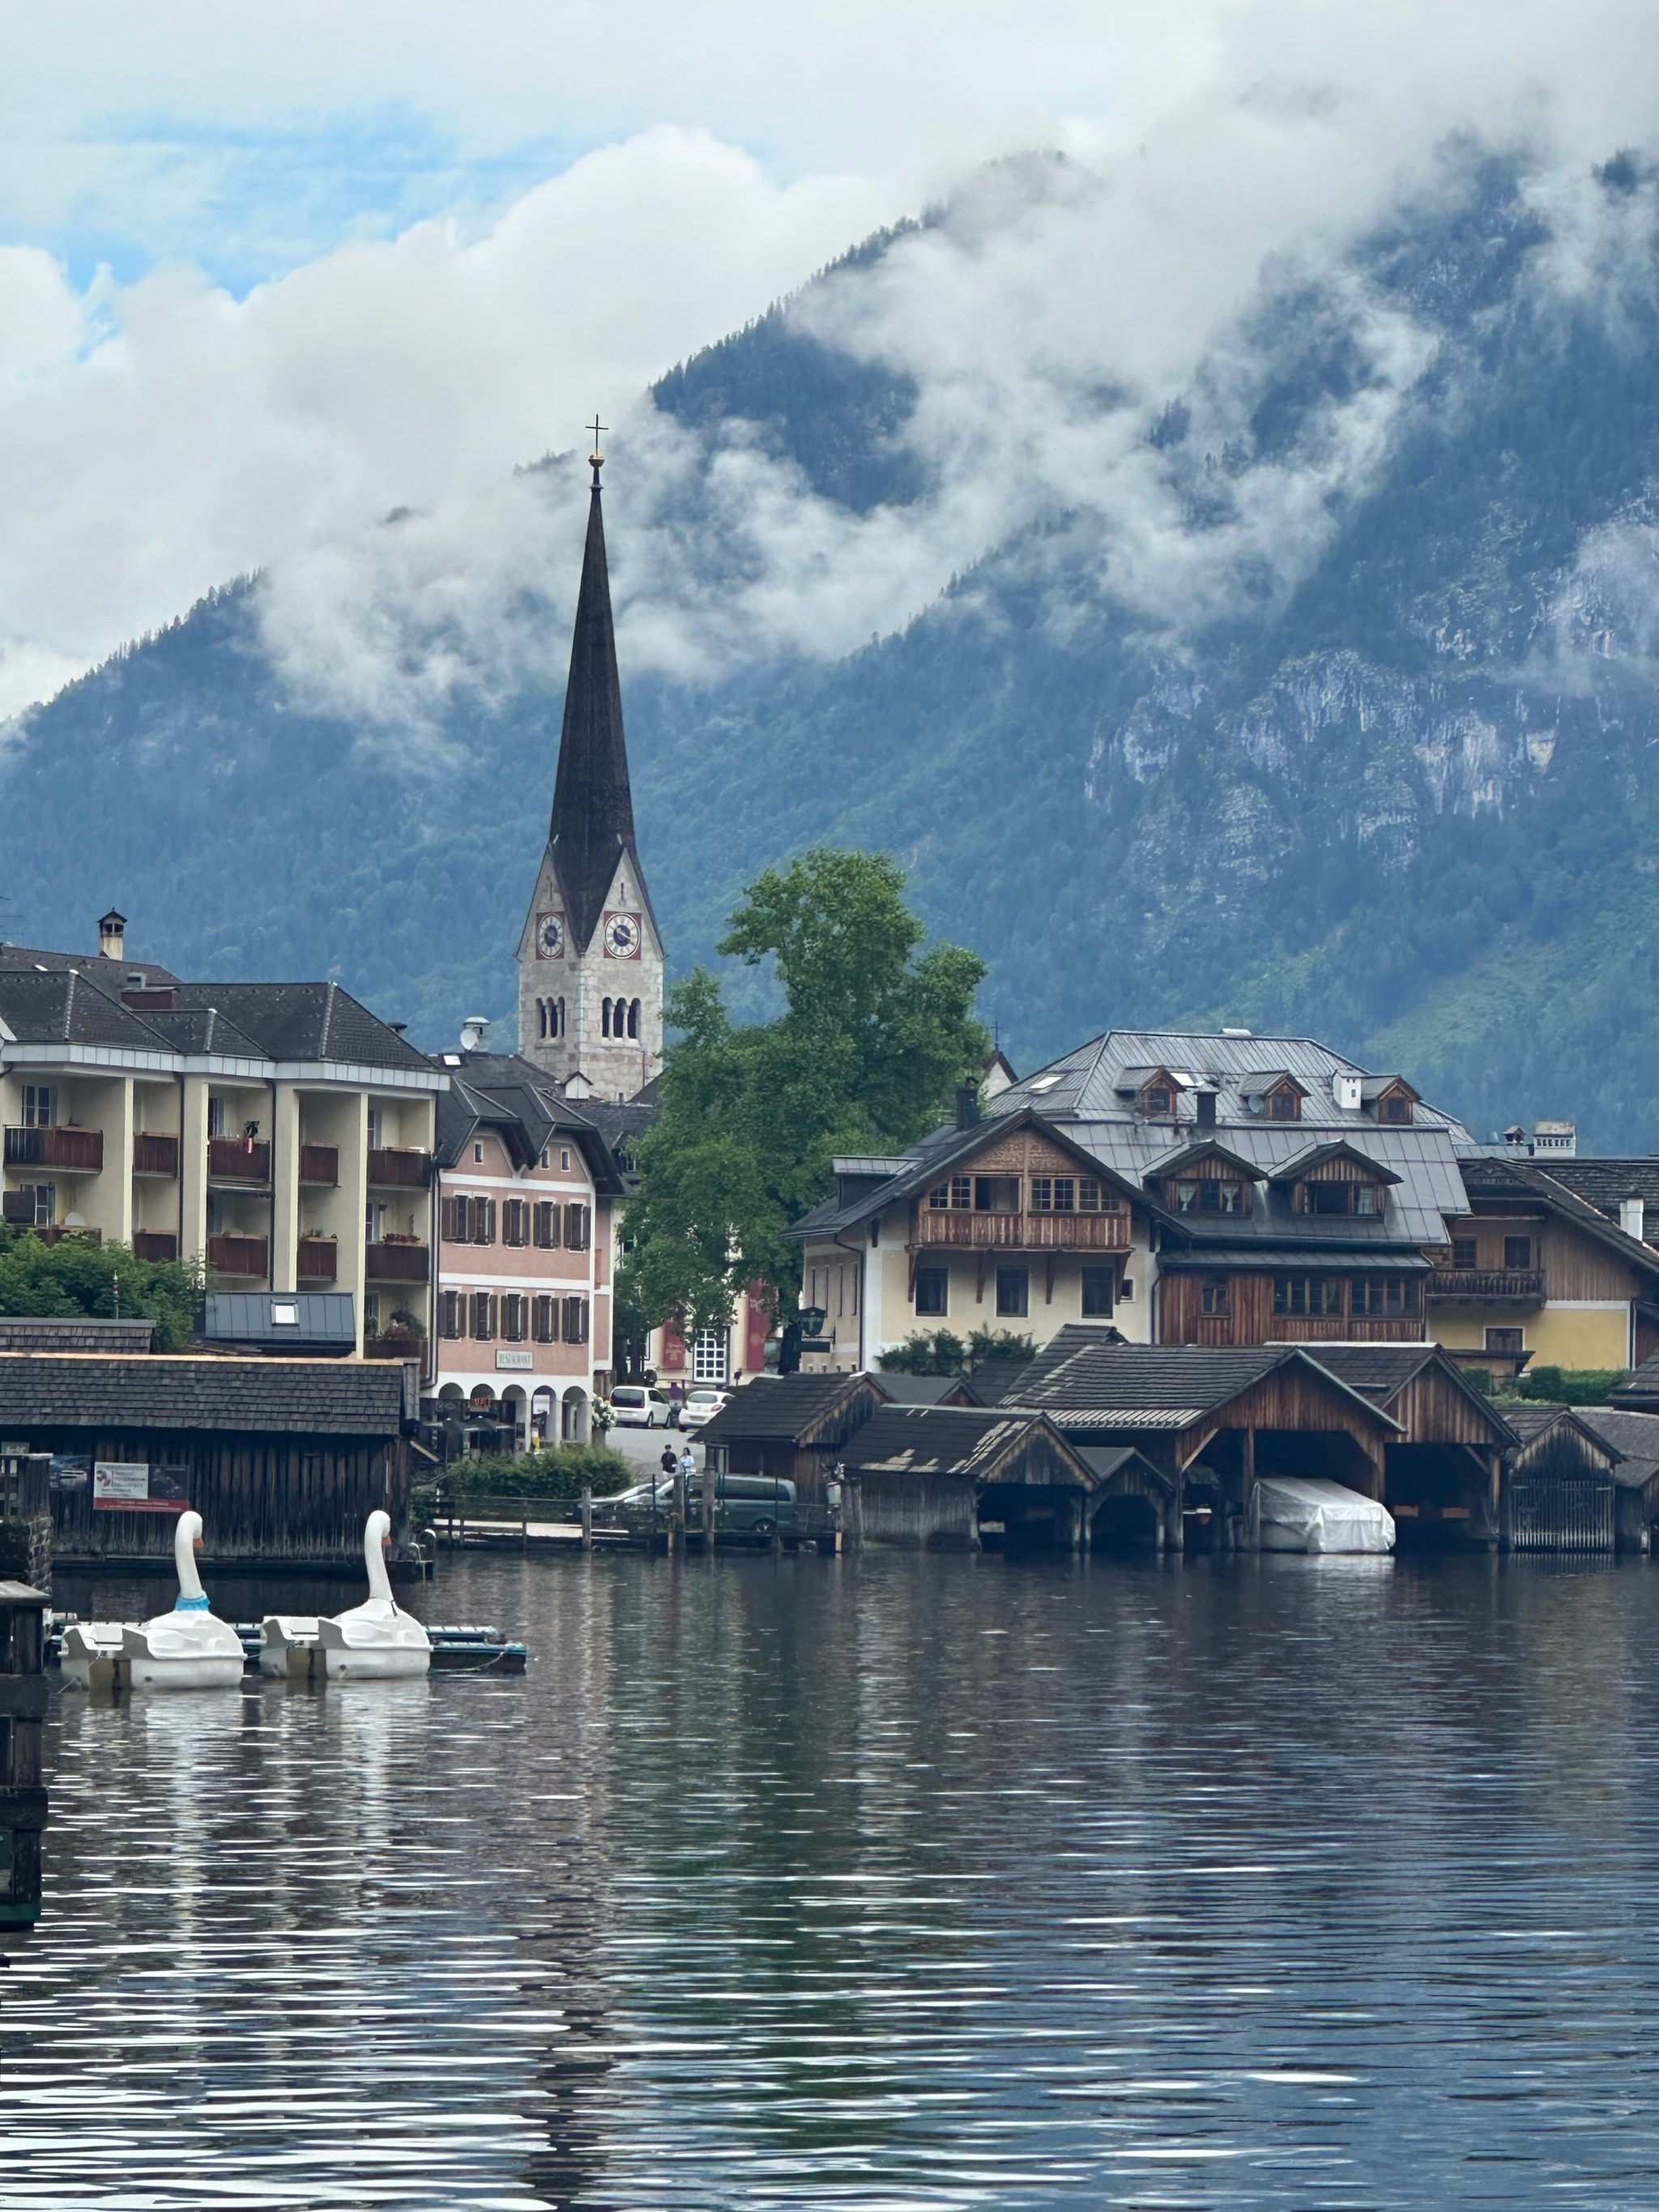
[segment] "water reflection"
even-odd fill
[[[527,1677],[185,1694],[118,1707],[67,1698],[55,1712],[48,1914],[8,1974],[0,2028],[0,2206],[547,2206],[578,2208],[1350,2207],[1653,2203],[1656,1948],[1647,1898],[1658,1838],[1653,1580],[1644,1565],[1253,1559],[1135,1566],[870,1555],[854,1560],[471,1562],[417,1601],[432,1617],[494,1620],[533,1648]]]

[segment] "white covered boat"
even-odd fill
[[[1382,1504],[1328,1479],[1271,1475],[1260,1478],[1255,1487],[1250,1507],[1257,1545],[1261,1550],[1318,1554],[1346,1553],[1388,1554],[1395,1548],[1396,1531],[1394,1518]]]

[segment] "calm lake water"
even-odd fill
[[[1640,1564],[1234,1560],[1183,1568],[870,1554],[858,1559],[468,1561],[422,1596],[430,1618],[493,1620],[532,1643],[527,1678],[157,1697],[127,1707],[54,1700],[48,1913],[0,1980],[0,2208],[1246,2208],[1659,2206],[1659,1571]],[[245,1584],[222,1583],[219,1610],[248,1611]]]

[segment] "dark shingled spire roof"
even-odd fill
[[[621,855],[625,851],[638,868],[598,472],[596,468],[574,632],[550,834],[550,850],[568,905],[568,918],[576,947],[585,950],[597,926]]]

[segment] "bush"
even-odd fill
[[[1531,1370],[1520,1377],[1516,1388],[1521,1398],[1573,1405],[1598,1406],[1605,1404],[1610,1394],[1627,1379],[1628,1370],[1568,1370],[1557,1365],[1543,1365]]]
[[[883,1370],[921,1375],[960,1376],[988,1360],[1009,1358],[1031,1359],[1035,1352],[1033,1338],[1005,1330],[975,1329],[966,1342],[945,1328],[932,1332],[915,1331],[898,1346],[879,1355],[879,1366]]]
[[[635,1469],[624,1456],[599,1444],[562,1444],[550,1449],[516,1455],[473,1454],[452,1462],[441,1483],[446,1495],[454,1498],[486,1496],[576,1500],[586,1486],[597,1496],[609,1495],[626,1487],[635,1477]]]

